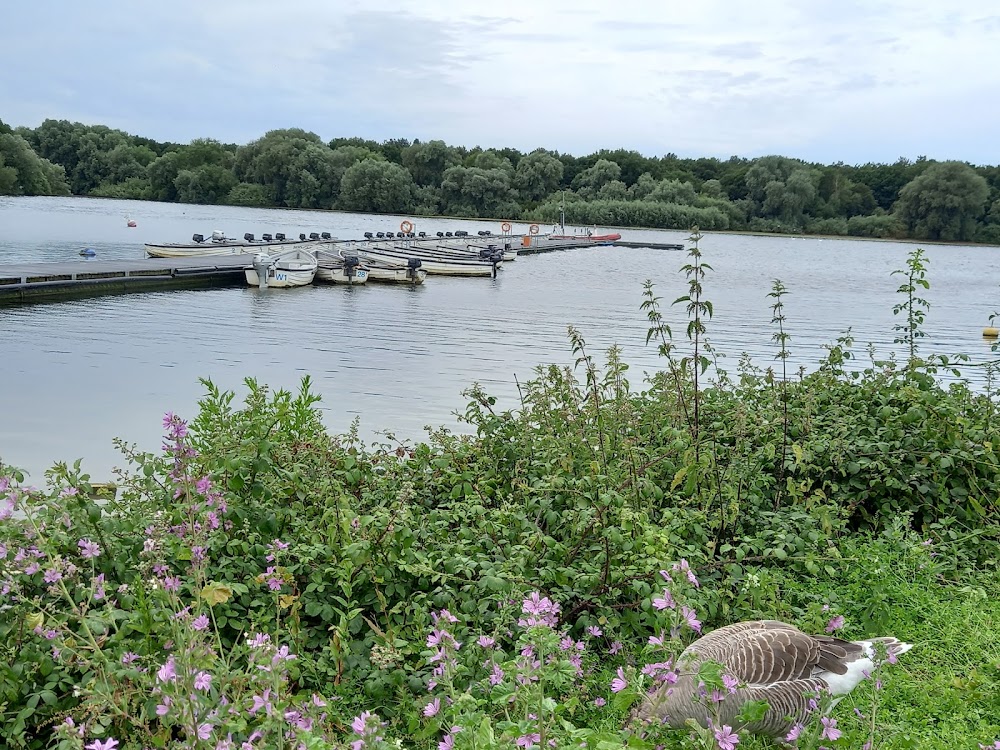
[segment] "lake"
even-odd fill
[[[287,290],[240,288],[134,294],[0,309],[0,458],[29,471],[35,484],[52,461],[81,459],[97,481],[110,478],[112,467],[124,463],[111,441],[117,435],[145,450],[158,450],[164,411],[194,417],[203,376],[242,395],[246,376],[275,387],[295,389],[303,375],[311,375],[329,430],[345,431],[356,416],[367,439],[387,430],[408,441],[422,438],[425,424],[463,429],[453,416],[465,406],[462,390],[479,381],[506,408],[517,407],[516,379],[526,381],[538,364],[573,364],[565,328],[578,327],[596,356],[617,342],[630,366],[632,387],[642,387],[642,373],[660,367],[654,346],[645,347],[646,319],[640,308],[644,280],[653,279],[677,341],[683,340],[685,312],[668,304],[686,292],[683,251],[597,247],[526,256],[505,265],[496,279],[430,278],[418,288],[317,286]],[[814,368],[828,345],[850,326],[861,360],[870,341],[882,356],[903,350],[893,342],[899,276],[890,276],[915,246],[907,243],[708,234],[700,245],[711,267],[703,286],[716,311],[708,335],[731,373],[745,351],[763,368],[774,362],[769,292],[776,277],[788,287],[785,305],[792,368]],[[239,238],[243,233],[328,231],[340,238],[360,237],[364,231],[396,230],[405,216],[187,205],[77,198],[0,198],[0,265],[17,261],[85,261],[78,250],[90,246],[100,259],[142,257],[144,241],[185,241],[216,229]],[[1000,248],[926,245],[931,285],[923,352],[968,353],[979,364],[995,357],[981,335],[991,313],[1000,309]],[[414,218],[418,231],[499,229],[499,222]],[[623,240],[686,244],[687,232],[622,230]],[[981,372],[968,367],[969,379],[978,382]]]

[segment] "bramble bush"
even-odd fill
[[[771,616],[821,631],[835,611],[846,616],[848,637],[888,633],[917,642],[950,632],[948,653],[928,655],[916,684],[936,685],[936,699],[969,721],[948,731],[968,747],[999,731],[1000,643],[988,624],[996,610],[1000,479],[994,391],[940,383],[935,375],[957,359],[921,356],[923,259],[913,254],[904,273],[898,333],[907,357],[857,361],[849,332],[834,344],[815,372],[789,377],[784,368],[794,328],[779,281],[772,293],[780,373],[742,361],[734,377],[718,369],[710,342],[709,276],[696,237],[687,266],[686,335],[676,342],[651,282],[642,303],[665,368],[635,389],[616,347],[599,368],[579,332],[569,329],[576,368],[542,367],[523,385],[518,410],[500,410],[496,399],[474,384],[462,417],[472,435],[437,429],[416,445],[391,438],[365,446],[356,427],[339,437],[326,433],[307,377],[295,395],[248,380],[244,402],[204,380],[206,392],[191,423],[168,413],[162,453],[144,453],[120,441],[131,466],[119,474],[117,494],[102,499],[79,464],[53,466],[43,488],[29,487],[15,469],[0,466],[0,744],[15,748],[144,747],[376,747],[404,739],[418,747],[621,745],[628,708],[653,680],[669,680],[675,656],[697,628]],[[901,689],[857,691],[856,714],[838,709],[840,740],[816,717],[798,740],[800,747],[853,742],[905,748],[908,736],[926,744],[943,721],[930,698],[903,675]],[[753,738],[718,727],[627,740],[635,747],[753,747]],[[935,719],[927,727],[901,728],[890,719],[916,704]],[[729,689],[721,674],[705,674],[708,691]],[[667,582],[657,570],[685,572]]]

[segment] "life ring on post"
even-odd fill
[[[404,220],[400,225],[400,231],[407,234],[412,232],[414,228],[414,224],[408,220]]]
[[[539,226],[536,224],[532,224],[529,228],[529,234],[533,235],[537,235],[539,231]]]
[[[504,222],[501,226],[502,232],[505,234],[509,234],[512,229],[512,225],[508,222]]]

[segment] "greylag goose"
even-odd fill
[[[721,664],[725,673],[739,681],[739,686],[718,703],[716,724],[739,728],[738,716],[745,702],[755,700],[766,701],[770,708],[760,721],[742,727],[743,731],[783,738],[796,723],[805,721],[810,713],[810,699],[818,692],[830,691],[836,701],[847,694],[872,672],[880,655],[891,660],[913,647],[890,636],[852,642],[828,635],[809,635],[781,621],[762,620],[737,623],[717,629],[690,644],[677,660],[678,680],[673,684],[664,684],[648,695],[633,714],[633,722],[662,723],[674,727],[683,727],[689,718],[707,727],[711,714],[705,698],[699,699],[700,688],[697,676],[701,662],[712,661]]]

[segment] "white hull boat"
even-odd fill
[[[489,259],[480,259],[469,253],[457,252],[450,248],[429,248],[423,245],[399,246],[382,243],[373,243],[356,247],[359,254],[392,264],[405,265],[412,258],[420,259],[421,264],[420,268],[430,274],[461,276],[491,277],[502,264],[502,259],[498,252],[496,263]]]
[[[234,255],[245,252],[246,240],[225,237],[224,232],[214,231],[207,239],[202,234],[194,234],[191,243],[145,243],[145,251],[150,257],[173,258]]]
[[[230,255],[245,253],[266,253],[270,255],[280,254],[293,249],[313,249],[331,241],[329,233],[306,235],[300,234],[298,239],[288,238],[282,233],[264,234],[259,241],[250,233],[245,234],[243,239],[229,238],[219,231],[214,231],[208,239],[199,234],[193,235],[192,243],[181,243],[145,244],[146,253],[153,257],[175,258]]]
[[[310,285],[316,276],[318,264],[315,255],[303,248],[296,248],[279,254],[258,253],[254,256],[252,266],[246,269],[245,274],[248,284],[252,286],[285,288]]]

